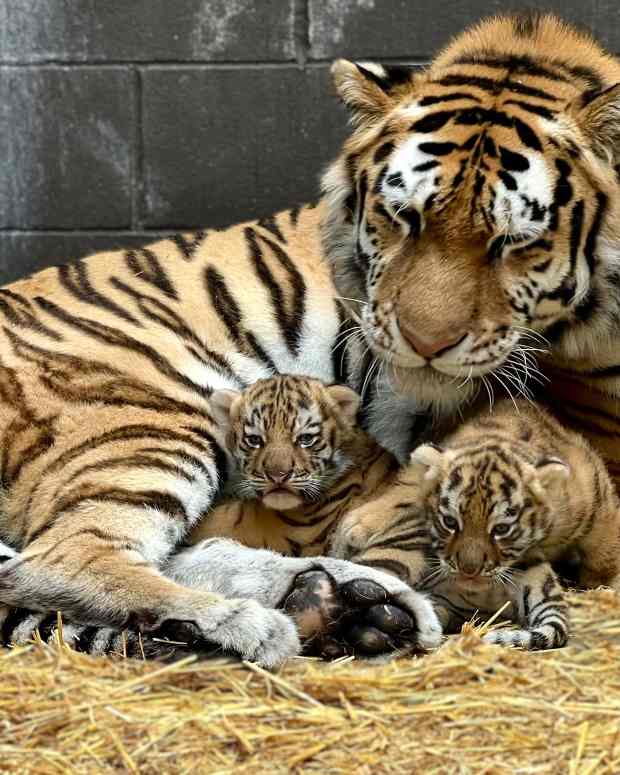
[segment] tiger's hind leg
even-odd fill
[[[170,535],[170,515],[119,504],[112,505],[104,502],[93,509],[91,504],[78,509],[78,514],[59,515],[54,524],[21,553],[0,565],[0,600],[9,605],[28,608],[35,612],[61,610],[69,620],[120,628],[136,626],[144,632],[153,632],[168,622],[187,622],[193,624],[201,642],[270,667],[297,653],[300,647],[294,622],[282,612],[267,608],[253,599],[226,599],[205,589],[190,589],[164,576],[154,564],[155,555],[165,556],[175,548]]]
[[[517,610],[515,618],[521,623],[523,629],[499,629],[493,630],[483,636],[483,640],[488,643],[513,646],[529,650],[559,648],[566,645],[569,631],[568,606],[559,582],[550,565],[546,562],[540,562],[524,571],[521,576],[515,578],[515,589],[509,593]]]

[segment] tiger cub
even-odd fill
[[[341,385],[328,386],[318,380],[292,375],[279,375],[258,381],[242,392],[221,389],[213,394],[211,404],[214,417],[226,439],[226,446],[235,463],[236,474],[232,476],[223,502],[205,516],[189,537],[193,544],[206,538],[226,536],[253,548],[267,547],[286,555],[309,556],[324,554],[329,534],[344,514],[384,491],[398,470],[397,460],[369,437],[355,421],[361,399],[353,390]]]
[[[441,446],[425,444],[412,451],[410,464],[400,472],[396,485],[382,498],[352,513],[341,524],[332,544],[336,555],[352,559],[373,557],[373,547],[392,545],[391,560],[408,568],[408,580],[418,589],[430,591],[445,629],[452,632],[476,612],[492,613],[509,601],[508,615],[523,629],[498,629],[485,634],[485,641],[534,649],[563,647],[568,637],[568,608],[551,563],[578,554],[580,586],[587,587],[611,584],[620,570],[620,504],[604,463],[581,436],[564,428],[543,409],[525,402],[498,401],[492,414],[481,412],[444,438]],[[391,538],[395,525],[400,532],[405,524],[430,531],[431,557],[422,568],[419,557],[397,548]]]

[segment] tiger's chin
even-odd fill
[[[286,489],[282,488],[265,493],[262,497],[262,503],[269,508],[283,511],[292,509],[300,506],[305,503],[304,498],[297,494]]]
[[[434,407],[441,412],[451,411],[471,401],[479,391],[480,383],[476,378],[465,379],[466,375],[460,379],[440,372],[429,365],[418,367],[407,367],[391,364],[390,368],[386,370],[386,377],[392,389],[397,393],[404,396],[413,395],[419,403]]]

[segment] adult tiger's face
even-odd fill
[[[211,406],[219,425],[226,434],[226,445],[237,464],[240,476],[236,490],[239,497],[260,499],[267,507],[283,510],[295,508],[306,502],[317,501],[351,465],[349,450],[356,440],[354,423],[360,399],[355,392],[345,386],[326,386],[317,380],[289,375],[281,375],[257,381],[242,393],[228,390],[218,391],[212,395]]]
[[[614,241],[611,232],[620,195],[615,169],[620,137],[620,65],[593,43],[551,17],[541,17],[523,35],[514,19],[489,20],[456,40],[426,72],[339,61],[332,67],[336,85],[357,127],[323,181],[330,209],[324,227],[326,251],[332,262],[340,295],[363,302],[350,308],[360,316],[364,335],[374,352],[392,367],[394,381],[428,402],[450,394],[457,402],[486,375],[520,369],[529,357],[522,344],[528,332],[541,332],[555,340],[566,357],[582,358],[596,337],[580,333],[595,319],[611,326],[607,271]]]
[[[462,588],[479,589],[493,582],[509,581],[511,568],[547,536],[555,513],[553,509],[569,471],[568,465],[557,459],[543,459],[537,467],[519,459],[509,445],[501,455],[483,441],[480,448],[469,447],[464,450],[441,449],[433,445],[422,445],[412,453],[409,473],[418,478],[424,493],[424,509],[428,519],[433,553],[438,557],[443,572]]]

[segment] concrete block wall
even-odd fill
[[[346,132],[346,116],[331,92],[328,73],[329,61],[339,56],[390,61],[425,63],[450,36],[481,16],[515,6],[497,0],[215,0],[0,0],[0,284],[38,269],[108,247],[141,244],[173,230],[205,226],[219,227],[317,197],[319,173],[338,148]],[[529,0],[528,7],[553,8],[570,20],[588,26],[611,51],[620,52],[620,3],[616,0]]]

